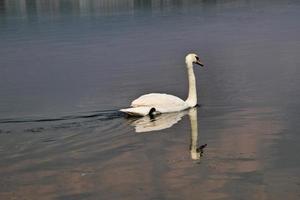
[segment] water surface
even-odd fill
[[[283,1],[257,0],[239,1],[235,0],[215,1],[179,0],[173,1],[155,0],[151,1],[141,0],[0,0],[0,199],[300,199],[300,193],[299,125],[300,117],[300,57],[300,2],[293,0]],[[152,92],[170,93],[185,99],[187,95],[187,82],[184,58],[187,52],[196,52],[205,64],[206,68],[196,68],[199,107],[194,110],[162,116],[155,118],[127,119],[117,110],[129,105],[132,100],[145,93]],[[207,144],[202,153],[200,147]]]

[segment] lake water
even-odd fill
[[[0,199],[186,199],[300,199],[300,90],[300,2],[296,0],[151,0],[0,0]],[[129,106],[132,100],[145,93],[156,92],[170,93],[185,99],[187,95],[187,79],[184,58],[188,52],[196,52],[205,64],[204,68],[195,68],[197,83],[199,107],[187,111],[159,116],[155,119],[145,118],[126,118],[117,110]]]

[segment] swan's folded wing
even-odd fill
[[[175,96],[167,94],[155,93],[151,93],[149,94],[143,95],[132,102],[131,105],[133,107],[147,106],[152,107],[175,107],[182,107],[186,106],[186,102],[179,98]]]

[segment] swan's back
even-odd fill
[[[132,107],[136,107],[147,106],[156,108],[157,111],[162,112],[168,112],[182,110],[187,108],[188,107],[186,102],[179,98],[175,96],[167,94],[155,93],[151,93],[149,94],[143,95],[132,102],[131,105]]]

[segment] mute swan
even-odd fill
[[[141,96],[133,101],[130,108],[123,109],[119,110],[133,116],[143,116],[164,113],[176,112],[184,110],[188,108],[194,107],[197,105],[197,101],[196,82],[193,68],[193,64],[197,64],[201,66],[204,66],[197,55],[192,52],[185,57],[185,61],[188,73],[189,88],[188,97],[185,101],[175,96],[167,94],[155,93],[146,94]]]

